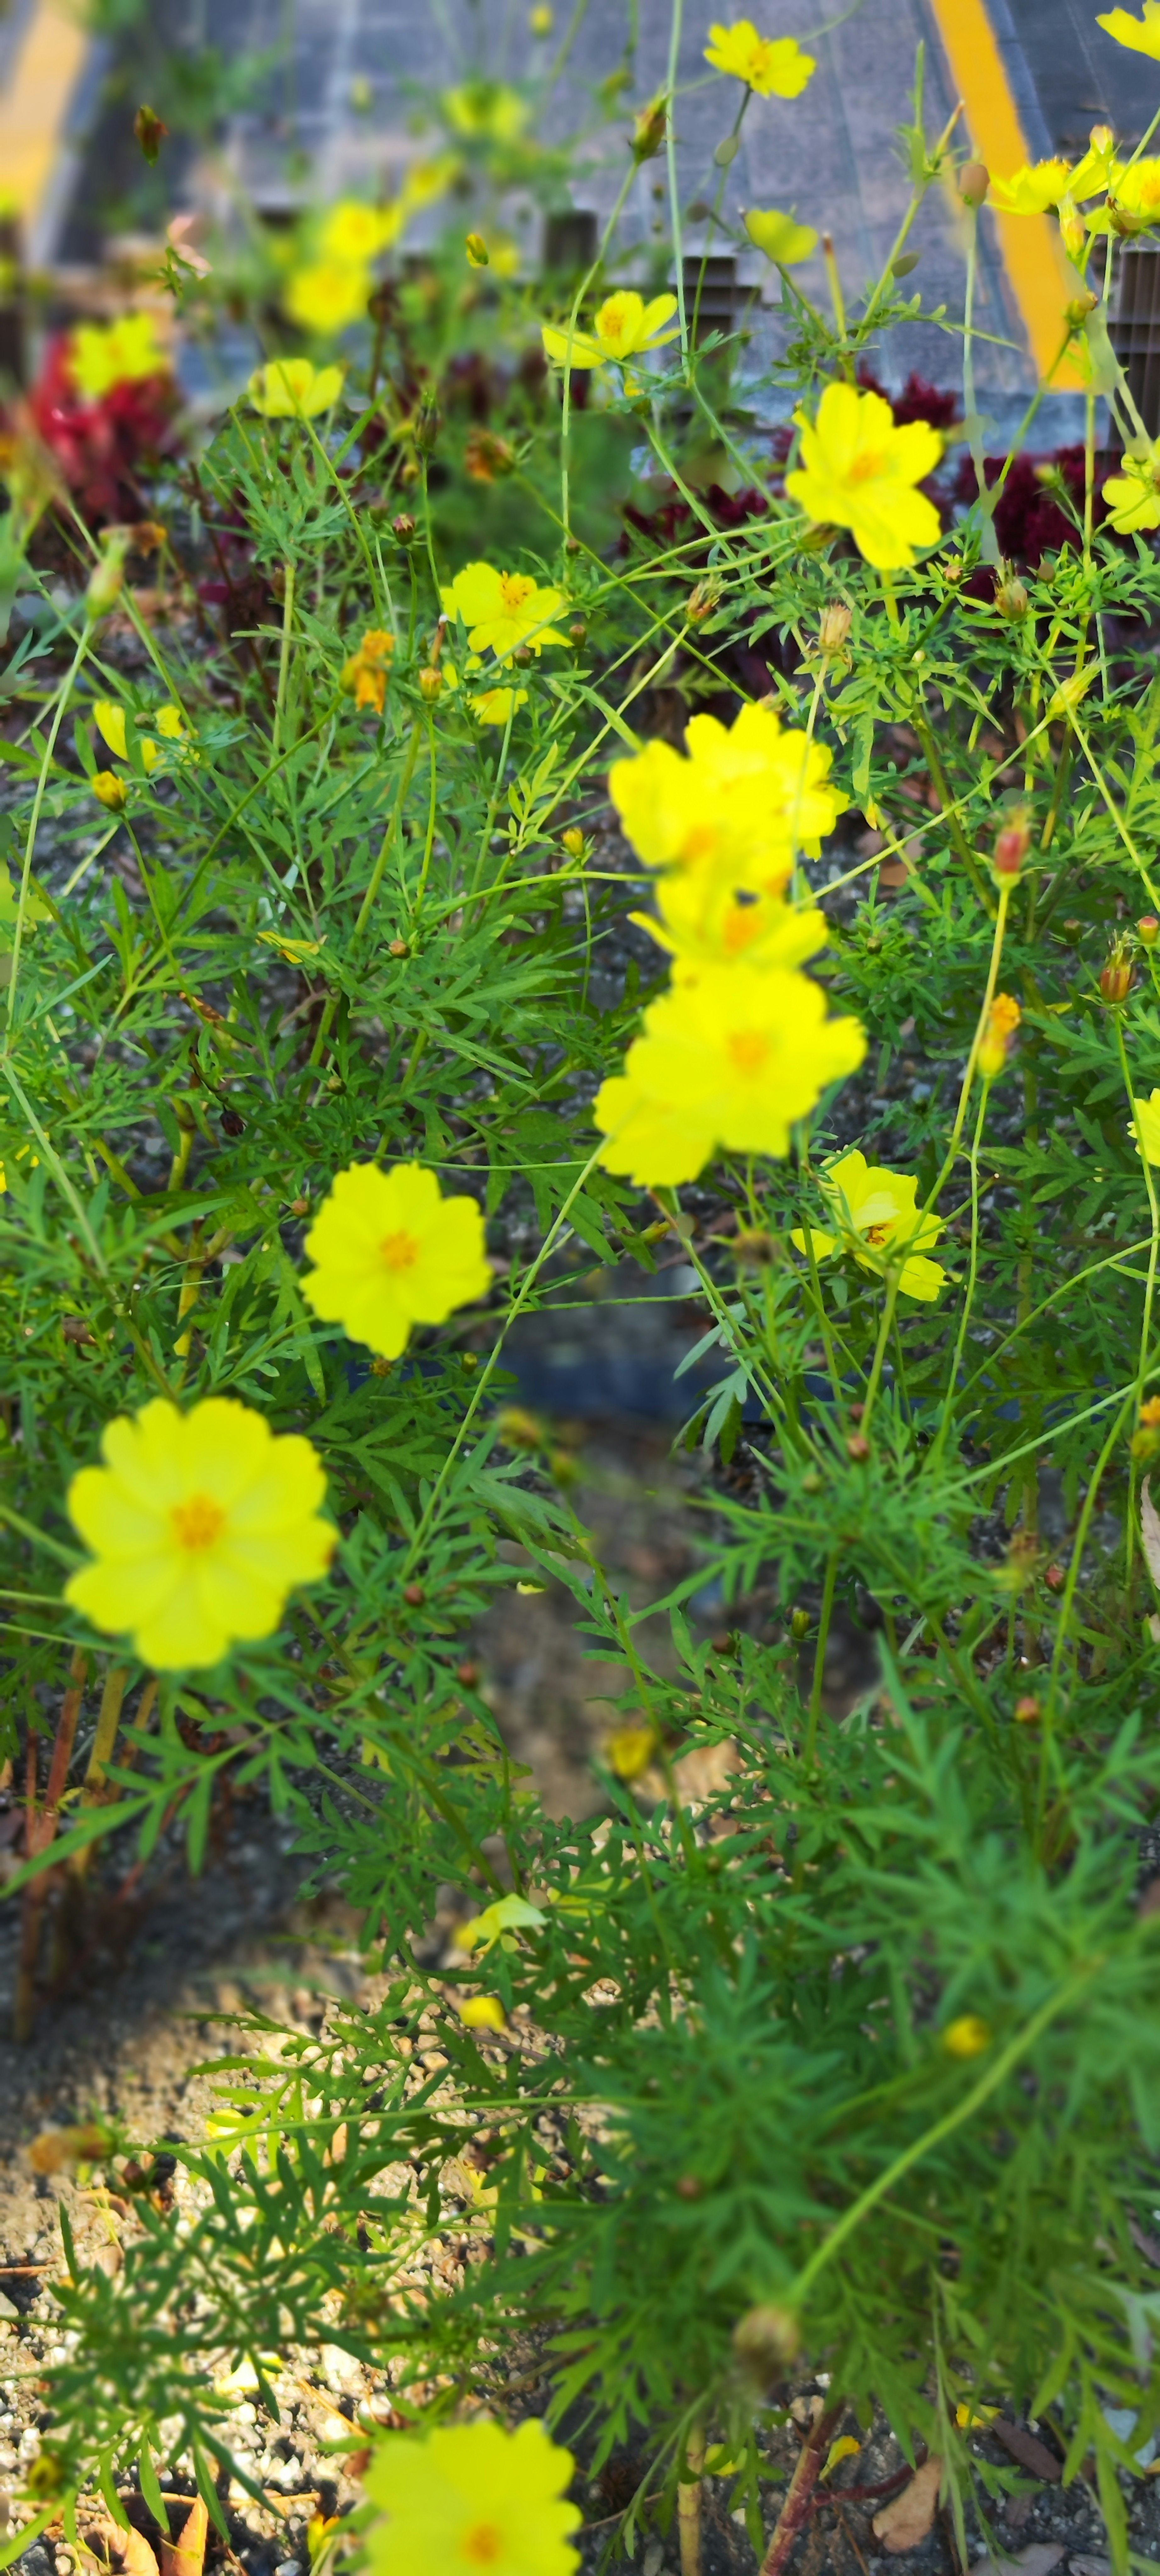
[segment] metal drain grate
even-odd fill
[[[1118,308],[1109,328],[1114,351],[1125,370],[1132,395],[1151,437],[1160,435],[1160,247],[1141,243],[1123,247],[1120,260]]]

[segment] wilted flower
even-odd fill
[[[515,449],[505,438],[485,427],[475,426],[469,432],[465,443],[464,458],[465,470],[471,479],[488,484],[504,478],[514,470],[517,462]]]
[[[634,120],[632,146],[634,159],[639,164],[655,156],[662,148],[666,139],[669,101],[666,94],[661,94],[642,109]]]
[[[179,266],[185,267],[199,278],[204,278],[212,273],[212,264],[196,247],[190,237],[194,226],[198,219],[194,212],[176,215],[167,226],[166,240]]]
[[[325,1472],[311,1443],[298,1435],[274,1436],[262,1415],[234,1399],[208,1398],[183,1415],[166,1399],[153,1399],[132,1419],[120,1417],[106,1425],[101,1444],[105,1465],[81,1469],[68,1488],[68,1510],[94,1561],[69,1578],[64,1597],[105,1633],[129,1633],[140,1660],[157,1669],[215,1665],[233,1641],[263,1638],[277,1627],[290,1588],[325,1573],[335,1544],[336,1531],[319,1516],[325,1490]]]
[[[764,39],[752,22],[742,19],[728,28],[718,23],[711,24],[709,45],[705,48],[704,59],[723,74],[737,78],[762,97],[796,98],[803,92],[816,68],[815,59],[804,52],[793,37]]]
[[[253,408],[266,418],[315,417],[332,407],[342,391],[344,371],[338,364],[318,369],[310,360],[303,358],[281,358],[269,362],[250,377],[247,390]]]
[[[874,391],[860,392],[843,381],[826,386],[813,424],[801,411],[794,415],[801,430],[803,466],[787,475],[785,489],[815,524],[849,528],[864,559],[882,570],[911,566],[916,548],[935,544],[941,531],[938,513],[931,501],[914,487],[933,471],[943,452],[941,435],[922,419],[896,427],[888,402]]]
[[[388,678],[395,649],[395,638],[388,630],[367,630],[356,652],[344,663],[340,684],[344,692],[354,695],[357,710],[372,708],[380,714],[384,711]]]
[[[1010,995],[999,993],[994,997],[977,1054],[978,1068],[986,1080],[993,1080],[1002,1072],[1007,1061],[1013,1036],[1020,1023],[1022,1015],[1019,1003]]]

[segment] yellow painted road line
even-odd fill
[[[994,175],[1006,177],[1031,157],[984,0],[931,0],[956,94],[963,99],[972,149]],[[1044,376],[1053,365],[1063,334],[1063,314],[1069,291],[1066,264],[1055,221],[1047,216],[1019,217],[991,209],[1005,268],[1021,315],[1037,370]],[[1077,369],[1066,359],[1053,373],[1053,386],[1071,389],[1083,383]]]
[[[64,141],[68,115],[88,50],[88,38],[77,17],[52,0],[36,0],[9,78],[0,92],[0,206],[20,214],[26,238],[45,202]]]

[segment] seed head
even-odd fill
[[[985,202],[989,187],[989,171],[981,161],[973,160],[965,164],[959,174],[959,193],[963,203],[977,209]]]

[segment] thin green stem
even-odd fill
[[[272,746],[276,755],[280,750],[284,719],[292,640],[296,581],[296,566],[289,560],[284,563],[284,582],[283,619],[275,706],[272,733]]]
[[[88,651],[94,630],[92,622],[87,621],[77,645],[71,665],[57,692],[52,720],[42,756],[27,831],[13,940],[10,977],[7,998],[7,1016],[2,1055],[6,1057],[11,1054],[16,1027],[16,1002],[32,864],[45,792],[59,733],[75,682]]]

